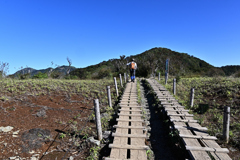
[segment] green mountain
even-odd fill
[[[208,76],[225,75],[225,72],[220,68],[215,67],[204,61],[198,58],[189,55],[185,53],[181,53],[165,48],[153,48],[144,52],[140,54],[128,57],[122,56],[118,59],[111,59],[107,61],[101,62],[101,63],[84,68],[79,68],[69,73],[72,76],[76,76],[82,79],[89,78],[100,78],[116,76],[120,74],[127,73],[128,69],[126,65],[133,57],[137,64],[138,68],[136,72],[136,76],[141,77],[146,77],[159,72],[164,75],[165,71],[165,67],[166,59],[169,59],[169,74],[173,76]]]

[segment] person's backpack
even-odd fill
[[[135,63],[133,62],[131,62],[130,69],[135,69]]]

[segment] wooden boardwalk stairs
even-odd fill
[[[144,121],[142,118],[142,108],[137,102],[138,99],[137,94],[137,84],[135,83],[127,83],[126,86],[125,91],[122,97],[120,104],[120,110],[119,108],[120,113],[118,113],[119,117],[117,120],[118,124],[114,126],[116,128],[116,132],[111,135],[115,138],[114,139],[113,144],[108,145],[111,149],[111,151],[110,158],[104,158],[107,160],[122,160],[126,159],[137,160],[147,160],[146,150],[148,150],[148,146],[145,145],[146,133],[144,133],[144,131],[145,127],[143,125]]]
[[[179,135],[185,145],[186,150],[189,152],[191,159],[202,160],[210,160],[214,158],[216,160],[229,160],[231,159],[227,153],[229,152],[227,148],[221,148],[215,141],[217,138],[206,133],[207,129],[208,128],[200,126],[197,120],[194,120],[193,115],[189,114],[188,110],[184,109],[184,107],[180,105],[172,95],[160,84],[155,80],[153,79],[148,79],[147,81],[149,82],[156,94],[161,103],[162,107],[164,108],[163,110],[168,116],[173,125],[172,127],[179,132]]]

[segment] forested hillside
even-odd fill
[[[102,78],[106,77],[117,76],[121,73],[122,74],[128,71],[126,64],[133,58],[134,58],[138,65],[138,70],[137,68],[136,76],[143,77],[147,77],[153,73],[157,73],[159,72],[163,75],[165,72],[165,63],[166,59],[170,59],[170,75],[177,76],[197,76],[204,75],[208,76],[221,75],[226,75],[221,68],[217,68],[198,58],[189,55],[185,53],[181,53],[173,51],[169,49],[159,47],[161,48],[153,48],[144,52],[140,54],[128,57],[122,56],[118,59],[111,59],[107,61],[102,62],[96,65],[94,65],[84,68],[80,68],[70,72],[71,76],[76,76],[82,79],[89,78]]]

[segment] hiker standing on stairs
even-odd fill
[[[135,61],[134,63],[134,59],[132,57],[132,62],[128,63],[127,62],[127,66],[129,66],[131,79],[131,82],[134,82],[135,80],[135,70],[137,69],[137,65]]]

